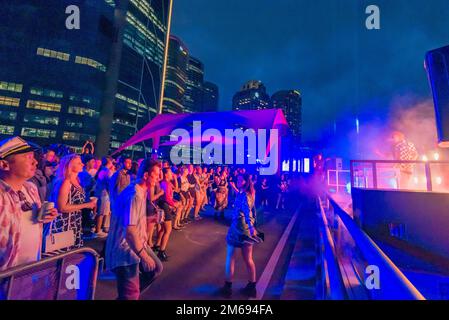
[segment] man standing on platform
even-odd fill
[[[407,141],[404,134],[398,131],[394,131],[391,136],[392,149],[394,160],[405,161],[415,161],[420,157],[415,146],[412,142]],[[406,189],[410,188],[413,173],[415,166],[414,164],[404,163],[398,163],[395,167],[399,169],[398,188],[402,189]]]

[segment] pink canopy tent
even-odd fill
[[[278,129],[281,135],[287,133],[288,125],[284,115],[281,109],[266,109],[268,110],[235,111],[196,113],[170,114],[161,114],[157,116],[118,149],[114,154],[118,153],[129,147],[144,141],[153,139],[153,149],[158,149],[160,145],[160,138],[164,136],[168,136],[176,129],[185,129],[191,133],[192,127],[194,121],[201,121],[202,131],[209,129],[216,129],[223,132],[226,129],[235,129],[239,128],[246,129]],[[170,145],[174,143],[169,142],[163,145]],[[224,144],[229,142],[224,140]]]

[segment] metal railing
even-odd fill
[[[33,263],[15,267],[2,272],[0,272],[0,300],[94,300],[100,258],[96,251],[90,248],[81,248],[69,252],[41,260]]]
[[[441,177],[449,173],[449,161],[410,161],[388,160],[350,160],[351,187],[390,190],[420,190],[429,192],[438,191],[449,192],[449,183],[447,187],[442,187],[443,182]],[[389,178],[381,177],[380,173],[389,174]],[[445,170],[440,169],[443,166],[448,166]],[[386,179],[393,183],[385,182]],[[439,171],[439,175],[434,173]]]
[[[319,249],[321,252],[321,273],[320,298],[327,300],[342,300],[347,298],[342,277],[339,268],[335,246],[322,203],[320,197],[318,200],[320,209],[319,216],[319,234],[320,242]]]
[[[324,290],[326,298],[335,299],[345,298],[362,300],[366,299],[381,300],[424,300],[424,297],[375,243],[358,225],[332,198],[328,197],[326,201],[328,208],[324,207],[322,199],[318,198],[322,228],[321,236],[323,283],[327,286]],[[371,275],[367,270],[367,266],[374,266],[379,272],[378,277],[379,284],[378,288],[368,288],[366,281]]]

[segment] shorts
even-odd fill
[[[191,197],[194,198],[195,198],[195,194],[196,192],[195,188],[190,188],[188,191]]]
[[[159,205],[160,208],[164,210],[165,218],[164,220],[166,221],[170,221],[174,220],[176,215],[174,211],[172,209],[168,204],[169,203],[164,202],[160,202]]]
[[[111,211],[111,205],[110,200],[108,195],[104,196],[102,196],[99,200],[98,206],[98,210],[97,214],[100,216],[106,216],[110,215]]]

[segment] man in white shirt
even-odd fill
[[[117,278],[118,300],[138,300],[140,295],[139,272],[139,263],[144,268],[146,272],[153,272],[155,277],[159,275],[162,271],[162,264],[150,248],[147,248],[147,228],[146,224],[147,216],[146,208],[147,200],[147,192],[150,179],[159,177],[160,171],[160,166],[158,162],[150,159],[145,159],[140,165],[136,180],[121,192],[116,205],[116,210],[112,212],[110,228],[108,238],[106,244],[106,261],[107,267],[115,273]]]

